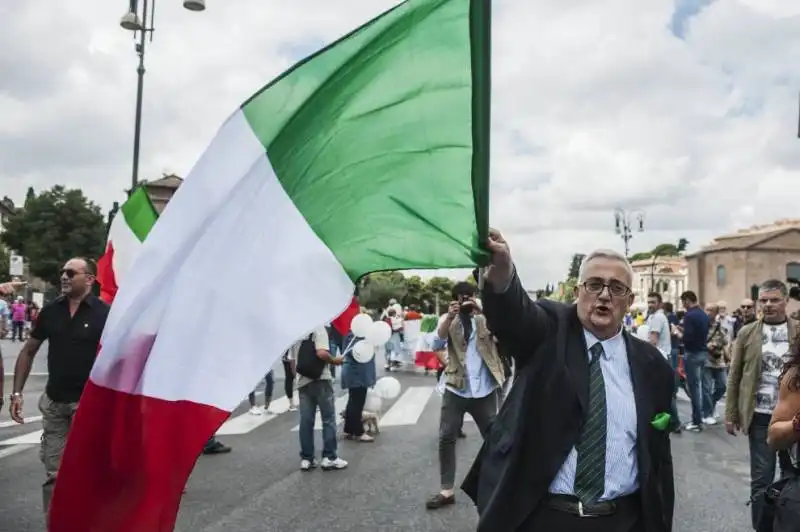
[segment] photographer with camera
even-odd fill
[[[456,464],[455,445],[462,428],[464,413],[470,413],[483,437],[498,411],[498,390],[505,381],[504,368],[495,343],[487,325],[486,318],[480,313],[475,298],[476,288],[472,283],[462,282],[454,286],[451,293],[453,299],[446,314],[440,320],[433,346],[435,352],[447,348],[446,366],[444,372],[445,390],[442,401],[439,436],[440,491],[427,501],[426,506],[431,510],[454,504],[454,487]]]

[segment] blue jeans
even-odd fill
[[[273,395],[274,385],[274,379],[273,370],[271,370],[264,376],[265,386],[265,393],[264,391],[265,404],[268,404],[271,400]],[[248,397],[250,406],[252,407],[256,405],[256,401],[255,390],[250,393]]]
[[[686,351],[684,359],[684,366],[686,374],[687,385],[691,401],[692,411],[692,423],[701,426],[703,417],[703,399],[704,395],[703,386],[703,374],[706,363],[708,359],[708,352],[705,350],[692,352]]]
[[[673,348],[671,351],[670,359],[674,373],[674,387],[672,399],[672,412],[673,418],[671,422],[671,428],[674,429],[679,428],[681,424],[677,404],[677,392],[680,387],[680,377],[678,372],[679,352],[678,348]]]
[[[312,461],[315,455],[314,440],[314,427],[317,408],[319,408],[322,425],[323,448],[322,457],[332,460],[337,459],[337,441],[333,383],[329,380],[316,380],[298,389],[300,418],[299,435],[301,451],[300,455],[301,459]]]
[[[753,528],[756,529],[763,507],[762,493],[774,482],[777,462],[777,455],[775,451],[771,450],[767,444],[767,435],[771,415],[762,413],[755,413],[748,431],[748,438],[750,454],[751,498],[751,511]],[[780,476],[784,476],[786,470],[781,463]]]
[[[717,403],[724,395],[726,391],[727,376],[727,372],[726,368],[719,368],[705,367],[703,375],[703,387],[704,391],[703,400],[703,409],[704,417],[710,417],[714,415]]]

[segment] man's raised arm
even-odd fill
[[[533,301],[524,289],[516,272],[507,242],[497,230],[490,229],[487,247],[491,254],[491,265],[485,270],[482,297],[483,309],[491,329],[500,342],[508,342],[523,349],[514,349],[514,356],[518,361],[522,361],[536,351],[551,329],[552,319],[537,303]]]

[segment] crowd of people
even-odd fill
[[[779,279],[762,282],[756,301],[746,300],[732,313],[723,302],[702,304],[691,290],[680,295],[680,312],[657,293],[648,294],[648,313],[639,324],[625,318],[634,300],[632,268],[626,258],[613,250],[596,250],[584,257],[573,304],[531,299],[520,283],[506,240],[492,229],[487,243],[492,263],[479,274],[479,283],[456,283],[449,306],[430,335],[437,362],[442,396],[438,435],[439,489],[424,502],[430,511],[456,504],[456,441],[463,436],[464,415],[471,414],[485,442],[461,486],[479,510],[478,531],[672,532],[675,484],[670,437],[684,430],[695,434],[719,422],[717,403],[725,397],[724,422],[728,434],[747,434],[751,463],[752,526],[757,531],[768,518],[766,497],[777,470],[794,471],[800,428],[800,325],[787,312],[790,290]],[[49,340],[47,387],[38,402],[44,418],[41,457],[45,467],[44,506],[46,512],[71,422],[90,372],[109,307],[90,293],[95,274],[91,261],[78,258],[69,260],[61,271],[62,295],[42,309],[17,359],[10,399],[11,418],[22,423],[23,393],[33,358],[44,340]],[[285,352],[282,358],[289,411],[299,410],[300,470],[337,471],[349,466],[339,455],[335,403],[336,368],[340,369],[339,385],[349,392],[344,415],[344,440],[364,444],[375,440],[364,428],[365,404],[370,388],[376,384],[375,359],[359,360],[352,351],[359,338],[322,325]],[[381,315],[392,331],[386,347],[388,370],[395,369],[409,313],[393,299]],[[251,415],[270,415],[274,378],[271,371],[265,375],[264,406],[258,406],[255,390],[249,397]],[[682,425],[676,403],[681,386],[691,401],[691,420]],[[322,453],[318,462],[313,428],[318,411],[322,422]],[[208,455],[231,450],[212,436],[203,452]],[[1,294],[12,295],[20,284],[0,284]]]

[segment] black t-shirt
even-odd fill
[[[78,402],[95,361],[101,337],[110,308],[107,304],[95,296],[90,294],[82,301],[74,315],[70,316],[68,298],[61,296],[42,308],[31,337],[40,341],[49,340],[47,360],[49,376],[45,391],[52,401],[67,403]]]

